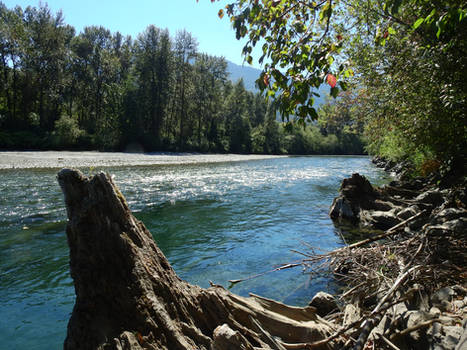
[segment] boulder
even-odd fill
[[[395,215],[393,211],[374,211],[370,210],[370,211],[365,210],[360,213],[360,219],[363,226],[365,226],[380,230],[387,230],[401,222],[401,220]]]
[[[340,188],[340,195],[334,200],[329,213],[332,220],[339,221],[343,220],[348,221],[353,224],[357,224],[360,219],[360,211],[363,209],[369,210],[370,209],[375,209],[375,200],[379,198],[379,194],[365,177],[355,173],[349,178],[344,179]]]
[[[317,310],[317,314],[321,316],[324,316],[330,313],[339,309],[339,308],[334,297],[330,294],[323,292],[318,292],[312,299],[309,305],[315,307]]]
[[[418,203],[425,204],[435,207],[440,205],[444,202],[444,198],[442,193],[438,190],[430,190],[422,193],[413,200]]]
[[[416,205],[412,205],[403,209],[397,213],[397,217],[402,220],[406,220],[411,217],[417,214],[420,210]]]

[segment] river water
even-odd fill
[[[229,157],[206,160],[195,155],[179,161],[145,163],[141,165],[124,161],[125,155],[120,155],[118,167],[106,167],[105,171],[111,173],[136,216],[144,222],[178,274],[191,283],[208,288],[209,281],[229,287],[228,280],[242,278],[268,270],[279,264],[293,262],[301,257],[290,250],[307,251],[307,245],[324,250],[331,250],[343,244],[328,215],[329,206],[336,195],[342,179],[356,172],[366,175],[374,184],[385,181],[385,173],[371,165],[368,157],[332,157],[326,156],[267,158]],[[57,168],[41,168],[39,160],[35,167],[21,168],[21,163],[0,170],[0,349],[61,349],[66,333],[66,327],[74,302],[74,291],[68,268],[68,250],[65,233],[66,217],[62,194],[56,181]],[[265,275],[233,286],[231,291],[246,296],[250,292],[295,305],[305,305],[318,290],[333,290],[332,281],[324,277],[312,279],[298,267]],[[88,163],[83,163],[82,171],[87,174],[98,172],[100,162],[90,168]],[[68,161],[60,156],[62,164]],[[45,162],[45,166],[58,166]]]

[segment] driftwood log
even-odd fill
[[[200,349],[210,350],[247,349],[306,349],[310,344],[326,338],[334,331],[333,327],[317,315],[313,307],[294,307],[256,296],[248,298],[237,296],[218,286],[205,289],[189,284],[178,277],[144,225],[133,216],[124,197],[107,174],[101,173],[89,179],[77,170],[63,169],[58,173],[58,180],[64,194],[68,217],[67,236],[70,252],[70,268],[76,292],[76,302],[68,326],[64,349]],[[329,348],[332,344],[328,343],[315,348]]]

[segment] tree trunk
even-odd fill
[[[303,344],[325,338],[331,330],[327,323],[317,316],[313,307],[292,307],[270,300],[255,296],[248,298],[237,296],[219,286],[203,289],[183,281],[178,277],[144,225],[133,216],[124,197],[107,174],[101,173],[89,179],[76,170],[64,169],[58,175],[58,180],[63,191],[68,214],[67,235],[70,252],[70,268],[76,292],[76,301],[69,323],[64,349],[193,349],[216,350],[239,349],[268,349],[301,348],[295,344]]]

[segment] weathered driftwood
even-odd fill
[[[70,268],[76,292],[76,302],[68,326],[64,349],[189,349],[221,350],[234,349],[272,349],[295,348],[326,338],[333,330],[328,323],[316,315],[314,307],[303,308],[287,306],[278,302],[255,296],[248,298],[237,296],[218,286],[205,289],[189,284],[178,277],[144,225],[133,216],[123,196],[108,175],[101,173],[89,179],[76,170],[63,169],[57,176],[65,197],[68,217],[67,236],[70,249]]]

